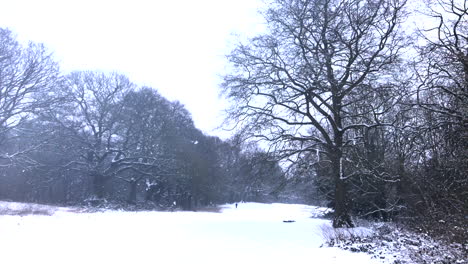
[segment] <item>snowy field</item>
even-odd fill
[[[337,248],[321,247],[325,240],[322,231],[330,226],[330,221],[310,217],[320,215],[323,209],[302,205],[240,203],[237,209],[232,205],[225,205],[220,213],[196,212],[128,212],[110,211],[95,213],[77,213],[65,208],[59,208],[51,215],[0,215],[0,263],[58,263],[98,263],[102,264],[111,263],[143,264],[154,263],[265,263],[269,264],[308,263],[325,264],[329,263],[364,264],[381,262],[364,253],[355,253]],[[14,203],[0,203],[0,209],[7,207],[14,208],[21,205]],[[283,220],[295,220],[291,223],[284,223]]]

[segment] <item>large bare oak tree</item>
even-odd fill
[[[381,96],[395,87],[393,83],[396,67],[400,63],[399,56],[405,44],[399,30],[404,16],[405,0],[275,0],[265,14],[270,32],[252,39],[247,45],[238,45],[228,57],[233,66],[233,72],[225,77],[224,92],[233,102],[233,106],[229,111],[229,119],[241,128],[245,134],[270,143],[280,158],[293,158],[305,152],[315,152],[320,156],[324,155],[331,165],[331,172],[335,185],[335,210],[334,227],[353,226],[349,213],[350,202],[346,193],[346,180],[349,175],[343,165],[346,161],[346,148],[356,140],[354,131],[382,125],[381,117],[388,109],[384,106],[391,105],[392,96]],[[389,98],[381,102],[379,98]]]

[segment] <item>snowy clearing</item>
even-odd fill
[[[53,215],[0,215],[0,262],[5,263],[174,263],[325,263],[382,263],[364,253],[355,253],[337,248],[321,247],[325,241],[322,231],[330,226],[330,221],[310,217],[320,215],[324,209],[302,205],[241,203],[237,209],[232,205],[225,205],[220,213],[194,212],[127,212],[111,211],[95,213],[75,213],[63,208],[56,209]],[[8,207],[8,203],[3,203],[3,208]],[[282,222],[286,220],[295,221],[290,223]]]

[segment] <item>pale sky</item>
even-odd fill
[[[62,71],[85,70],[116,71],[129,77],[134,83],[153,87],[170,100],[180,100],[192,114],[196,126],[208,134],[226,137],[226,132],[215,131],[222,121],[222,111],[227,105],[218,97],[221,78],[227,64],[225,57],[238,39],[256,35],[263,30],[263,19],[257,12],[262,6],[262,0],[24,0],[0,0],[0,27],[6,27],[14,32],[20,41],[32,41],[42,43],[52,52],[61,65]]]

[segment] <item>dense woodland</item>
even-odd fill
[[[190,113],[178,102],[170,102],[150,87],[139,87],[122,75],[114,73],[107,74],[98,72],[75,72],[62,76],[57,64],[43,46],[33,43],[26,47],[20,45],[9,30],[1,28],[0,86],[0,199],[61,204],[78,204],[100,206],[136,204],[152,208],[177,208],[190,209],[213,204],[238,201],[270,201],[279,195],[276,189],[285,181],[284,174],[276,161],[268,154],[254,145],[231,140],[225,141],[204,134],[194,126]]]
[[[190,114],[181,103],[167,100],[151,87],[140,87],[121,74],[84,71],[63,74],[50,52],[42,44],[21,45],[9,29],[0,29],[0,199],[61,204],[137,206],[161,209],[176,208],[191,210],[207,205],[241,201],[291,201],[327,205],[335,208],[334,227],[353,226],[352,216],[411,222],[434,230],[448,223],[455,229],[449,232],[456,238],[466,236],[466,214],[468,208],[468,8],[466,1],[446,0],[429,3],[420,11],[429,26],[407,33],[404,22],[411,16],[405,0],[274,0],[264,13],[269,28],[268,32],[237,46],[227,58],[233,67],[225,77],[221,90],[232,103],[225,126],[237,132],[228,141],[204,134],[195,127]]]

